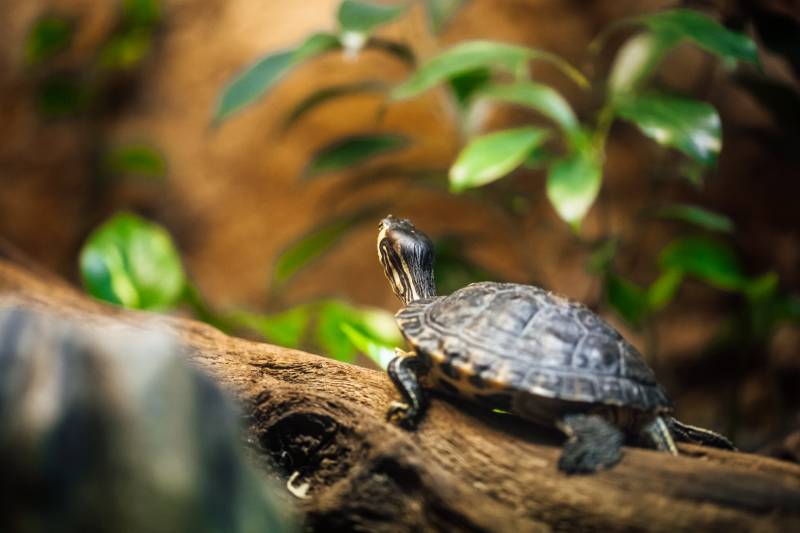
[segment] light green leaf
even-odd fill
[[[354,313],[353,308],[343,302],[335,300],[322,303],[319,308],[315,335],[315,339],[322,351],[330,357],[343,362],[352,362],[356,354],[356,349],[342,330],[342,325],[352,323]]]
[[[711,18],[697,11],[688,9],[673,9],[639,17],[634,20],[643,24],[655,33],[674,36],[691,40],[700,47],[726,60],[741,60],[755,65],[759,63],[758,51],[755,43],[745,34],[729,30]]]
[[[294,106],[287,116],[284,122],[284,129],[288,129],[310,112],[330,101],[347,96],[371,92],[381,92],[386,90],[386,86],[383,82],[375,81],[362,81],[323,88],[315,91]]]
[[[579,150],[555,162],[550,168],[547,180],[547,196],[561,218],[572,225],[577,227],[594,202],[600,190],[602,171],[601,164],[590,150]]]
[[[424,4],[429,25],[432,31],[437,35],[441,33],[460,9],[466,4],[466,0],[425,0]]]
[[[262,314],[243,311],[236,311],[227,317],[229,321],[246,328],[256,331],[268,341],[280,346],[300,349],[311,318],[311,309],[309,305],[299,305],[280,313],[270,314]]]
[[[364,334],[348,323],[342,323],[340,326],[342,331],[353,346],[366,355],[382,369],[386,369],[389,363],[395,356],[394,346],[384,344]]]
[[[461,152],[450,170],[449,175],[451,190],[458,192],[471,188],[488,184],[504,176],[522,164],[530,152],[545,141],[548,134],[546,130],[533,127],[525,127],[495,132],[474,138]]]
[[[368,34],[378,27],[392,21],[402,14],[406,7],[404,4],[394,5],[390,5],[367,2],[360,0],[344,0],[340,5],[337,16],[338,21],[342,31]]]
[[[295,49],[285,50],[266,55],[240,73],[223,91],[217,104],[214,119],[215,123],[220,123],[236,112],[253,103],[265,94],[293,67],[299,63],[333,49],[340,48],[339,39],[334,35],[326,33],[318,33],[311,36],[301,45]]]
[[[427,61],[407,80],[392,91],[392,99],[406,99],[417,95],[428,89],[457,75],[483,68],[506,71],[516,74],[527,68],[528,61],[536,59],[551,62],[583,87],[589,85],[581,73],[558,56],[539,50],[511,44],[488,41],[470,41],[452,47]]]
[[[283,285],[300,270],[326,253],[366,215],[357,214],[330,221],[319,227],[313,229],[299,239],[282,252],[276,261],[273,274],[273,283],[277,286]]]
[[[638,95],[629,94],[616,100],[616,112],[621,118],[633,122],[646,135],[662,145],[676,148],[696,161],[708,165],[714,165],[722,146],[720,118],[713,106],[707,103],[679,96],[654,93],[647,93]]]
[[[629,323],[634,326],[639,326],[647,313],[647,301],[646,292],[639,286],[615,274],[609,273],[606,277],[605,296],[610,306],[623,318]]]
[[[683,279],[683,272],[678,269],[672,269],[664,272],[647,288],[647,305],[652,312],[659,311],[668,305],[673,299]]]
[[[663,270],[677,270],[700,279],[718,288],[725,290],[739,290],[746,286],[748,281],[734,252],[727,246],[716,241],[700,237],[689,237],[672,242],[661,252],[660,263]]]
[[[608,79],[608,86],[612,96],[634,91],[648,79],[656,67],[670,50],[674,47],[678,40],[673,34],[642,33],[632,37],[620,48],[615,57]]]
[[[322,148],[314,155],[304,171],[304,177],[312,177],[325,173],[340,171],[368,161],[378,156],[393,152],[406,147],[409,143],[409,139],[403,135],[395,134],[376,133],[356,135],[344,138]]]
[[[33,65],[39,64],[50,59],[70,46],[74,33],[74,24],[72,19],[56,15],[45,15],[34,22],[28,33],[25,44],[25,59],[28,64]]]
[[[667,218],[684,221],[707,230],[730,233],[734,230],[734,225],[731,219],[718,213],[696,206],[685,204],[671,204],[657,211],[656,215],[662,218]]]
[[[166,173],[166,162],[162,154],[156,149],[148,145],[136,143],[112,147],[105,155],[103,164],[107,172],[116,176],[134,176],[152,178],[162,178]]]
[[[114,71],[129,71],[140,65],[150,52],[152,47],[153,31],[148,27],[135,26],[113,36],[110,40],[106,42],[100,52],[99,64],[104,69]]]
[[[88,291],[95,297],[130,308],[145,309],[170,309],[181,301],[186,284],[186,279],[177,250],[169,234],[160,226],[128,213],[120,213],[92,232],[81,250],[80,259],[81,276]]]
[[[528,81],[507,85],[494,84],[484,87],[477,92],[476,97],[508,102],[528,107],[541,113],[552,120],[568,133],[576,130],[578,126],[577,120],[569,104],[557,91],[545,85]]]

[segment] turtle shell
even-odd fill
[[[451,376],[450,383],[458,387],[497,389],[560,400],[628,407],[646,411],[669,410],[670,401],[639,353],[619,332],[584,306],[533,286],[514,284],[483,282],[469,285],[448,296],[416,301],[399,311],[395,317],[405,337],[417,352],[428,356],[441,375]]]

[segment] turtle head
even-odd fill
[[[380,222],[377,243],[378,255],[386,276],[396,296],[406,305],[418,299],[436,296],[433,273],[433,264],[434,256],[433,245],[429,237],[415,227],[410,221],[389,215]]]

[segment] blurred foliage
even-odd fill
[[[74,22],[71,18],[52,14],[43,16],[36,21],[29,31],[25,46],[25,56],[27,64],[36,65],[48,61],[64,50],[68,48],[72,40],[74,32]]]
[[[673,157],[666,159],[693,187],[702,188],[704,173],[714,169],[723,146],[721,120],[713,105],[658,84],[657,70],[676,47],[687,44],[708,53],[742,85],[779,120],[789,121],[796,131],[796,90],[760,76],[759,49],[747,34],[698,11],[674,9],[626,18],[608,26],[588,48],[589,58],[621,39],[607,72],[591,80],[564,59],[545,50],[515,44],[483,40],[461,42],[434,54],[419,65],[411,47],[380,35],[383,28],[408,14],[412,3],[421,4],[431,33],[439,34],[467,2],[463,0],[415,0],[411,2],[374,2],[345,0],[339,4],[334,30],[314,33],[295,47],[266,54],[242,69],[220,90],[212,122],[219,128],[238,113],[256,104],[293,71],[323,54],[338,54],[357,59],[363,49],[372,49],[406,65],[410,74],[399,84],[369,78],[313,90],[285,113],[284,132],[321,107],[356,94],[371,93],[383,100],[379,114],[397,102],[436,89],[444,98],[464,141],[448,172],[424,172],[401,166],[370,166],[373,162],[411,146],[414,140],[392,131],[354,131],[315,150],[301,177],[306,178],[357,168],[364,179],[348,180],[345,192],[377,179],[403,179],[412,187],[448,186],[452,192],[486,191],[475,197],[494,203],[515,218],[526,212],[529,199],[497,183],[532,170],[543,177],[546,195],[555,212],[590,250],[588,269],[602,284],[604,302],[631,326],[649,329],[655,316],[676,299],[687,280],[729,293],[740,303],[734,314],[746,317],[748,336],[765,338],[782,321],[800,319],[798,299],[783,293],[774,273],[750,274],[732,242],[735,226],[728,217],[702,206],[654,199],[643,223],[677,223],[678,233],[651,262],[660,272],[648,283],[630,280],[617,266],[625,250],[625,236],[607,233],[591,243],[581,239],[581,222],[602,197],[608,136],[614,123],[627,122]],[[280,345],[316,349],[350,362],[359,350],[384,366],[401,339],[387,312],[360,308],[335,299],[305,303],[263,314],[237,310],[222,315],[206,308],[198,290],[187,281],[183,299],[172,303],[189,305],[197,314],[227,329],[246,329]],[[296,274],[324,256],[356,228],[372,218],[378,206],[361,206],[358,211],[339,213],[290,243],[273,266],[268,294],[274,298],[295,279]],[[467,258],[460,235],[437,239],[436,279],[445,294],[473,281],[498,277]],[[548,63],[582,91],[595,95],[593,107],[578,115],[565,95],[536,77],[535,65]],[[500,103],[532,112],[545,120],[484,133],[480,118],[486,106]],[[130,41],[131,51],[119,54],[118,65],[140,61],[136,35],[151,36],[160,12],[145,17],[126,15],[118,37]],[[156,174],[165,167],[153,153],[135,150],[108,155],[107,161],[126,161],[130,173]],[[756,14],[751,14],[761,39],[792,61],[794,49],[781,39],[766,40]],[[105,282],[86,283],[98,296],[131,306]],[[121,259],[112,269],[126,273],[126,261]],[[136,287],[137,280],[128,273],[124,283]],[[39,48],[62,49],[53,44]]]

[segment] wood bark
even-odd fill
[[[203,323],[181,318],[163,318],[184,342],[191,362],[212,376],[238,398],[246,419],[246,437],[259,461],[292,483],[296,496],[289,496],[304,513],[308,529],[319,531],[653,531],[800,531],[800,466],[760,456],[682,445],[679,458],[644,449],[626,448],[622,462],[613,469],[588,476],[566,476],[555,469],[562,438],[557,434],[504,415],[483,412],[470,406],[435,397],[419,430],[410,433],[385,422],[386,407],[398,396],[384,373],[297,351],[229,336]],[[96,301],[49,274],[5,252],[0,257],[0,306],[21,305],[92,323],[121,322],[142,327],[154,319],[150,314],[119,309]]]

